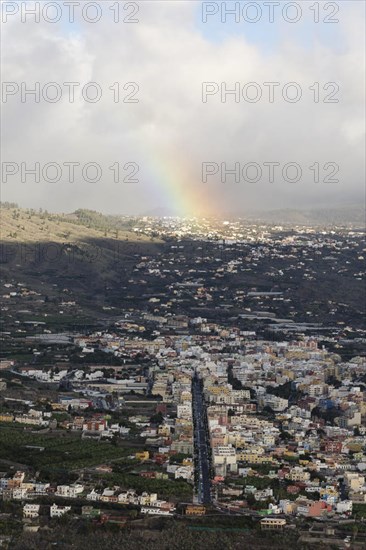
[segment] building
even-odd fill
[[[290,472],[285,475],[286,478],[292,481],[297,482],[302,482],[306,481],[310,479],[310,473],[304,470],[303,468],[295,466],[295,467],[290,470]]]
[[[297,514],[303,515],[309,517],[320,517],[326,513],[332,511],[332,506],[328,505],[325,501],[313,501],[299,498],[295,501]]]
[[[236,451],[234,447],[230,445],[221,445],[213,448],[213,461],[216,475],[222,475],[226,476],[228,471],[237,472],[237,462]]]
[[[350,500],[345,500],[337,503],[336,508],[337,513],[344,514],[351,514],[352,512],[353,506],[353,502]]]
[[[82,485],[76,485],[78,484],[74,485],[58,485],[57,488],[56,495],[59,496],[66,498],[75,498],[83,492],[84,488]]]
[[[23,508],[23,517],[26,518],[35,518],[39,517],[40,504],[25,504]]]
[[[9,413],[10,414],[4,413],[2,414],[0,414],[0,422],[13,422],[14,420],[14,415]]]
[[[137,460],[144,461],[149,459],[149,451],[141,451],[136,453],[135,452],[135,457]]]
[[[83,431],[98,432],[105,431],[107,427],[107,423],[105,419],[101,419],[103,420],[93,420],[85,422],[82,427]]]
[[[260,525],[262,530],[281,530],[285,527],[286,523],[286,520],[281,518],[277,518],[269,517],[270,518],[265,518],[260,521]]]
[[[365,484],[365,478],[364,476],[357,473],[346,471],[348,472],[345,472],[344,480],[347,487],[352,491],[359,492],[361,489]]]
[[[53,504],[50,508],[50,517],[52,518],[56,517],[60,517],[64,515],[68,512],[71,511],[71,506],[58,506],[57,504]]]
[[[205,507],[201,505],[188,504],[186,507],[185,512],[186,515],[191,516],[200,516],[205,515],[206,511]]]
[[[142,506],[141,509],[141,514],[158,515],[169,516],[173,515],[172,511],[168,509],[163,509],[159,507],[152,507]]]

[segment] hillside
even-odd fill
[[[87,301],[97,302],[108,285],[115,287],[123,284],[130,274],[133,264],[136,260],[135,255],[153,254],[159,250],[162,244],[161,240],[133,233],[133,221],[121,218],[105,216],[89,211],[78,211],[71,215],[58,215],[15,208],[1,208],[1,233],[0,264],[4,283],[16,283],[20,281],[52,297],[58,288],[66,288],[78,294]]]
[[[85,210],[79,210],[72,214],[51,214],[47,212],[29,210],[18,208],[1,208],[1,238],[2,242],[19,243],[26,243],[49,242],[58,243],[88,241],[92,239],[108,238],[118,241],[148,242],[145,237],[136,235],[131,229],[131,223],[116,216],[105,216],[96,212]]]

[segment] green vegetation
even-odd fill
[[[119,466],[115,466],[113,474],[107,474],[102,478],[105,480],[111,485],[115,484],[127,488],[133,488],[140,492],[147,491],[147,492],[156,493],[162,498],[178,497],[182,500],[191,500],[193,489],[191,485],[182,480],[152,479],[138,476],[131,473],[125,473]]]
[[[354,504],[353,507],[353,517],[358,518],[366,518],[366,503],[364,504]]]
[[[21,525],[20,522],[13,518],[7,518],[5,519],[0,519],[0,533],[5,536],[6,535],[11,535],[15,532],[19,530]]]
[[[231,483],[233,483],[237,485],[249,486],[253,486],[257,488],[258,489],[264,489],[270,486],[270,481],[268,477],[246,476],[248,477],[242,478],[238,478],[230,479],[226,480]]]
[[[150,421],[152,423],[158,425],[162,424],[164,420],[164,417],[162,413],[160,412],[157,413],[151,416]]]
[[[262,475],[268,475],[270,471],[272,471],[276,469],[274,465],[272,464],[257,464],[245,463],[245,468],[250,468],[255,471]]]
[[[301,391],[298,391],[293,388],[293,382],[289,381],[281,385],[275,386],[266,386],[266,390],[268,394],[272,394],[285,399],[292,397],[295,401],[303,395]]]
[[[53,434],[39,434],[13,427],[2,425],[0,429],[0,459],[24,464],[36,470],[41,470],[41,474],[51,478],[59,472],[94,466],[109,460],[125,456],[131,451],[122,449],[108,443],[89,440],[81,440],[80,437],[65,433]],[[27,448],[27,446],[44,447],[43,451],[33,448]]]
[[[52,418],[56,420],[58,422],[62,422],[66,420],[70,420],[71,418],[71,417],[67,412],[57,411],[52,411]]]

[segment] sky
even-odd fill
[[[323,2],[202,2],[191,0],[145,0],[138,2],[80,2],[75,4],[75,20],[71,23],[65,2],[55,2],[44,12],[45,2],[2,2],[2,146],[2,200],[17,202],[20,206],[67,212],[83,207],[114,214],[164,213],[185,216],[240,214],[251,211],[284,208],[311,208],[361,203],[364,195],[364,115],[364,41],[365,3],[359,1]],[[38,84],[40,92],[39,98],[25,92]],[[25,10],[38,9],[39,23]],[[77,83],[72,103],[69,82]],[[95,93],[102,94],[94,103]],[[235,14],[224,13],[236,8]]]

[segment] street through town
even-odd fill
[[[210,456],[210,452],[207,425],[207,416],[206,407],[204,402],[202,382],[195,373],[192,383],[192,398],[194,429],[194,450],[197,486],[197,493],[198,501],[203,504],[211,504]]]

